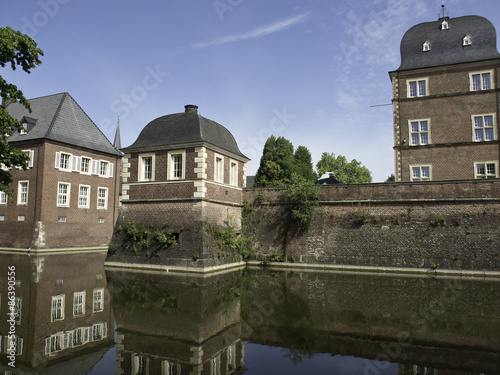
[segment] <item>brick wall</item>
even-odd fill
[[[289,227],[290,214],[284,189],[249,189],[244,191],[244,200],[254,202],[255,210],[247,219],[247,233],[251,235],[257,250],[257,258],[271,253],[272,249],[284,250],[289,261],[374,266],[428,267],[500,270],[500,253],[498,249],[500,238],[500,180],[489,181],[410,183],[325,186],[320,189],[321,204],[309,230],[303,234]],[[264,203],[259,204],[255,197],[265,195]]]

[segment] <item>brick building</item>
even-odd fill
[[[157,259],[155,261],[177,264],[184,264],[194,259],[200,259],[198,263],[207,264],[213,260],[214,255],[209,248],[210,237],[208,233],[209,228],[232,225],[238,230],[241,225],[242,196],[246,181],[246,163],[249,159],[241,153],[233,136],[225,127],[213,121],[200,116],[195,105],[185,105],[185,112],[163,116],[152,121],[144,128],[134,143],[128,147],[122,149],[124,156],[122,178],[122,204],[119,220],[119,225],[126,225],[131,222],[146,226],[169,227],[177,238],[177,243],[169,249],[168,255],[163,260]],[[140,262],[146,260],[135,259],[131,262]]]
[[[401,41],[401,64],[398,69],[389,73],[393,88],[395,168],[396,181],[462,180],[499,177],[500,148],[498,138],[498,120],[500,108],[499,76],[500,56],[497,50],[497,37],[495,28],[487,19],[477,16],[451,18],[442,16],[438,21],[419,24],[408,30]]]
[[[13,191],[13,199],[0,192],[0,247],[30,250],[54,248],[83,248],[101,246],[107,246],[112,233],[119,206],[119,173],[115,173],[122,154],[113,146],[77,103],[67,92],[28,100],[32,109],[31,113],[19,103],[11,103],[6,105],[7,112],[22,123],[26,131],[14,133],[8,140],[11,146],[24,151],[30,156],[29,167],[26,171],[16,168],[11,170],[13,181],[10,186]]]

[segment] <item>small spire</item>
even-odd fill
[[[441,11],[439,15],[441,17],[438,19],[442,20],[441,19],[449,18],[449,16],[446,10],[445,1],[446,0],[442,0]]]
[[[115,134],[113,146],[118,150],[122,149],[121,148],[121,140],[119,124],[119,118],[118,118],[116,131]]]

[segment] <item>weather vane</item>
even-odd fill
[[[441,14],[442,12],[442,18],[445,18],[446,17],[445,12],[445,0],[442,0],[442,4],[441,6],[442,10]]]

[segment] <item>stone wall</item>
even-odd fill
[[[284,189],[249,189],[244,192],[244,200],[253,208],[245,221],[247,234],[251,236],[256,252],[256,259],[263,259],[270,254],[278,254],[289,262],[318,263],[381,267],[400,267],[487,270],[500,270],[500,180],[479,181],[474,181],[322,186],[319,193],[321,203],[307,232],[300,232],[290,224],[290,209]]]

